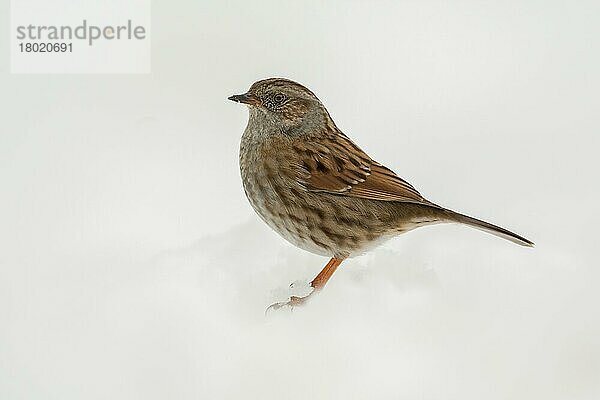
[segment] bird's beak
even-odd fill
[[[250,105],[259,105],[260,103],[258,99],[253,95],[249,93],[243,93],[245,94],[235,95],[228,97],[228,101],[229,100],[239,103],[242,103]]]

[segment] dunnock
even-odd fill
[[[228,97],[233,101],[246,104],[249,109],[249,122],[242,136],[240,148],[240,167],[244,190],[251,205],[266,224],[295,246],[316,254],[331,257],[327,265],[311,282],[313,293],[321,289],[344,259],[361,254],[390,238],[421,226],[451,222],[466,224],[524,246],[533,246],[532,241],[498,226],[444,208],[425,199],[413,186],[386,167],[373,160],[337,128],[327,110],[314,93],[302,85],[287,79],[273,78],[255,82],[247,93]],[[292,297],[286,302],[274,304],[275,308],[302,304],[309,297]]]

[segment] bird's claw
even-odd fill
[[[293,310],[296,307],[303,305],[308,299],[310,295],[302,297],[296,296],[291,296],[289,300],[284,302],[278,302],[271,305],[266,309],[265,314],[268,314],[269,312],[278,310],[285,307],[288,307]]]

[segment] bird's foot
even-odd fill
[[[344,259],[333,257],[323,269],[305,288],[309,289],[310,291],[302,293],[299,295],[292,295],[287,302],[274,303],[266,309],[265,314],[269,313],[271,311],[277,310],[286,307],[291,309],[303,305],[308,301],[309,297],[323,288],[331,276]],[[297,294],[299,289],[299,280],[290,285],[290,288]]]
[[[275,303],[271,305],[266,309],[266,313],[278,310],[282,308],[288,308],[293,310],[296,307],[301,306],[306,303],[310,295],[303,297],[295,296],[291,296],[288,301],[280,302]]]
[[[293,310],[296,306],[297,307],[304,305],[309,299],[312,294],[315,293],[315,289],[308,294],[304,296],[291,296],[288,301],[274,303],[267,308],[265,312],[266,314],[272,311],[278,310],[282,308],[288,308]]]

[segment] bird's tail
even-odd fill
[[[478,219],[471,217],[449,210],[444,210],[450,221],[456,222],[468,225],[474,228],[494,235],[505,239],[517,244],[528,247],[533,247],[534,243],[527,239],[506,229]]]

